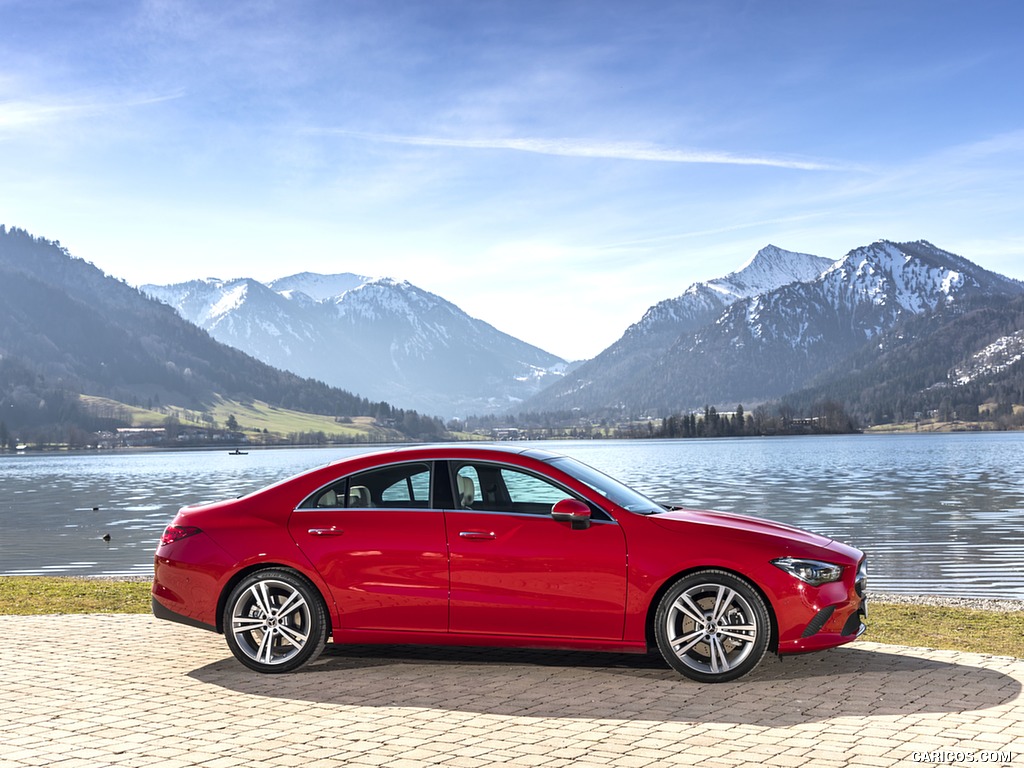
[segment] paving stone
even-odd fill
[[[849,765],[907,766],[913,752],[1013,751],[1013,764],[1024,762],[1024,659],[856,643],[843,648],[779,661],[770,657],[754,674],[730,684],[704,685],[686,681],[655,659],[628,655],[462,648],[332,647],[310,668],[290,675],[258,675],[234,661],[221,637],[144,616],[76,616],[0,617],[0,635],[18,650],[0,657],[0,767],[97,766],[239,768],[334,768],[356,766],[483,768],[524,765],[573,768],[768,765],[827,768]]]

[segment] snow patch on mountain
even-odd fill
[[[294,293],[301,293],[318,302],[331,300],[372,280],[372,278],[351,273],[344,273],[327,275],[309,272],[304,272],[277,279],[267,283],[268,287],[290,299],[295,298]]]
[[[209,307],[206,313],[206,320],[215,320],[239,308],[245,302],[248,291],[248,284],[244,281],[239,281],[236,285],[226,287],[221,293],[220,298],[215,300]]]
[[[949,380],[955,386],[963,386],[983,378],[1001,373],[1024,359],[1024,330],[1019,330],[1011,334],[1003,336],[977,352],[961,364],[954,367],[949,374]]]

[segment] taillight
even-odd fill
[[[167,545],[186,538],[201,532],[200,528],[193,526],[183,526],[171,525],[166,528],[160,540],[160,545]]]

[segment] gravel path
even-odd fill
[[[689,766],[821,768],[930,768],[1020,766],[1024,739],[1024,660],[992,655],[876,644],[865,640],[828,651],[779,659],[769,654],[754,673],[735,684],[707,685],[686,681],[664,663],[643,655],[456,648],[332,647],[300,674],[259,675],[238,664],[218,636],[144,615],[0,616],[0,637],[8,638],[0,662],[0,763],[7,768],[77,768],[146,766],[224,768],[283,767],[504,768],[542,765],[546,768],[659,768]]]
[[[870,592],[868,596],[870,602],[890,604],[905,604],[964,608],[1000,612],[1011,612],[1024,611],[1024,600],[994,599],[965,598],[961,597],[947,597],[931,595],[920,595]]]

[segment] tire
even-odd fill
[[[326,610],[320,594],[305,578],[294,572],[278,569],[267,569],[247,575],[233,589],[225,605],[223,620],[225,638],[232,653],[245,666],[262,673],[280,673],[294,671],[318,657],[326,645],[327,625]]]
[[[731,573],[718,570],[702,570],[681,578],[661,598],[655,616],[655,634],[659,650],[667,663],[684,676],[699,682],[716,683],[734,680],[750,672],[759,664],[767,649],[771,633],[771,622],[764,600],[748,582]]]

